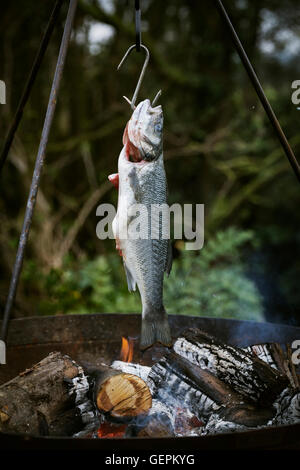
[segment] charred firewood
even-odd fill
[[[299,392],[300,390],[300,378],[298,374],[297,373],[295,365],[292,359],[292,349],[290,343],[286,345],[287,354],[286,367],[289,373],[287,373],[288,377],[289,377],[290,383],[293,389]]]
[[[122,372],[106,365],[102,364],[101,366],[93,367],[85,365],[85,370],[92,381],[93,396],[93,400],[100,413],[104,413],[108,417],[116,419],[127,419],[138,415],[147,413],[151,407],[152,403],[152,399],[150,391],[145,381],[136,375],[130,373]]]
[[[280,368],[273,353],[273,344],[271,343],[266,343],[264,344],[257,344],[246,347],[248,348],[243,348],[243,349],[251,354],[256,356],[263,361],[273,368],[283,373]]]
[[[247,348],[257,355],[257,351],[261,351],[263,347],[265,352],[266,350],[268,356],[258,354],[259,357],[267,362],[278,370],[284,375],[286,375],[290,383],[290,386],[294,389],[299,389],[299,378],[296,372],[296,370],[291,357],[292,353],[291,351],[291,347],[288,343],[286,346],[286,351],[284,351],[281,345],[277,343],[269,343],[269,344],[253,346]]]
[[[211,414],[203,430],[201,435],[204,436],[212,434],[233,433],[242,431],[246,431],[250,429],[254,429],[241,424],[234,423],[230,421],[225,420],[216,413],[215,414]]]
[[[267,406],[272,404],[288,383],[287,377],[257,357],[257,356],[239,348],[223,344],[212,336],[198,329],[189,329],[182,334],[176,341],[174,345],[174,351],[202,369],[207,370],[238,393],[247,398],[246,399],[263,406]]]
[[[35,435],[64,436],[69,436],[80,430],[85,423],[94,416],[91,404],[87,397],[89,385],[85,374],[81,366],[76,363],[67,356],[55,351],[40,362],[0,387],[0,431]]]
[[[299,391],[296,391],[289,387],[282,392],[273,405],[276,409],[276,414],[270,425],[279,425],[292,424],[300,421],[300,395]]]
[[[284,351],[280,344],[276,343],[267,343],[265,344],[260,344],[249,346],[244,350],[256,355],[260,359],[268,363],[272,367],[278,370],[284,375],[286,375],[290,383],[290,386],[295,390],[300,390],[300,386],[299,375],[298,375],[294,364],[292,360],[292,352],[290,344],[286,344],[286,350]]]
[[[119,370],[123,372],[133,374],[139,377],[145,381],[146,381],[149,373],[151,369],[150,367],[134,363],[116,360],[112,363],[111,367],[114,369]]]
[[[216,414],[224,420],[251,427],[261,425],[266,423],[275,415],[275,410],[271,407],[261,407],[256,405],[234,390],[227,384],[212,374],[209,370],[201,368],[175,353],[170,352],[151,368],[148,378],[148,383],[154,398],[164,402],[174,401],[174,407],[185,407],[193,413],[199,419],[209,419],[210,415]]]

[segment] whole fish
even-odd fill
[[[151,205],[156,204],[167,204],[167,186],[163,158],[163,114],[161,106],[152,107],[150,102],[147,98],[137,106],[128,122],[123,135],[123,147],[118,160],[118,173],[109,176],[110,181],[119,189],[118,198],[118,209],[112,225],[113,231],[116,241],[116,247],[123,258],[129,291],[135,291],[137,285],[141,296],[142,306],[142,319],[140,349],[146,349],[156,342],[171,346],[171,338],[167,315],[163,303],[163,281],[165,272],[169,274],[172,262],[170,240],[162,238],[162,218],[156,219],[156,226],[152,227],[153,233],[156,233],[156,239],[151,239],[151,222],[155,225],[155,220],[148,219],[147,238],[141,239],[132,238],[128,233],[127,237],[121,236],[129,229],[133,219],[127,214],[135,204],[143,204],[147,209],[147,214],[151,214]]]

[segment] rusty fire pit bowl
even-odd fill
[[[141,315],[131,314],[87,314],[85,315],[74,315],[24,318],[11,321],[7,349],[7,365],[0,365],[0,384],[7,381],[39,361],[52,351],[58,351],[70,355],[73,359],[95,363],[105,362],[109,364],[120,356],[121,336],[136,337],[133,361],[150,366],[162,357],[165,351],[164,347],[156,347],[141,354],[138,348]],[[198,437],[167,438],[77,439],[66,437],[57,438],[51,437],[34,437],[19,435],[0,434],[0,448],[13,449],[58,449],[123,450],[143,449],[148,450],[186,450],[190,451],[216,449],[300,449],[300,423],[298,424],[264,428],[256,430]],[[230,344],[243,347],[248,345],[271,342],[290,343],[300,338],[300,328],[293,326],[224,319],[169,315],[173,336],[177,337],[181,331],[189,327],[198,327]]]

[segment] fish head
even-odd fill
[[[128,160],[135,162],[149,162],[157,159],[162,152],[163,132],[163,112],[161,106],[152,107],[149,99],[146,99],[138,104],[131,117],[125,129],[123,137],[123,143],[127,150]]]

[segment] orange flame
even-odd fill
[[[117,426],[117,425],[112,424],[108,423],[104,423],[98,428],[97,433],[98,438],[108,438],[119,437],[123,437],[125,433],[127,425],[126,424]]]
[[[129,339],[128,341],[125,337],[122,337],[122,343],[120,355],[120,360],[126,362],[131,362],[133,357],[133,349],[134,343],[133,339]]]

